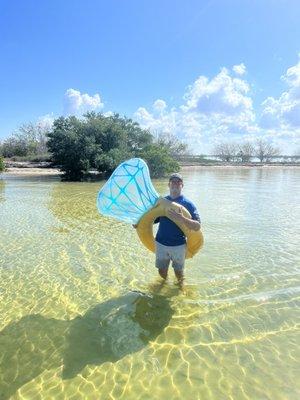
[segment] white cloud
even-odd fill
[[[293,89],[294,88],[299,88],[300,86],[300,59],[299,59],[298,63],[294,66],[289,68],[286,73],[286,74],[282,76],[282,79],[286,81],[289,86]],[[299,57],[300,58],[300,54]]]
[[[245,112],[247,113],[252,111],[252,99],[247,94],[250,89],[248,84],[246,81],[239,78],[232,78],[226,68],[222,68],[219,74],[210,80],[206,76],[201,76],[189,87],[187,92],[184,97],[186,101],[186,105],[183,106],[185,111],[197,111],[206,114],[215,114],[236,115]]]
[[[110,117],[114,115],[115,114],[111,111],[108,111],[103,114],[105,117]]]
[[[162,112],[166,109],[167,105],[165,101],[160,99],[158,99],[154,102],[153,107],[153,108],[155,111]]]
[[[51,128],[55,119],[54,115],[52,114],[47,114],[38,118],[37,123],[40,127],[46,130]]]
[[[103,108],[104,104],[101,101],[100,95],[98,94],[91,96],[87,94],[81,94],[81,92],[77,90],[71,88],[66,91],[64,98],[64,115],[79,115],[85,113],[85,112]]]
[[[141,107],[134,113],[134,117],[141,125],[144,128],[150,129],[154,135],[155,135],[161,132],[165,133],[169,133],[176,134],[178,131],[178,123],[177,112],[173,110],[167,113],[156,116],[143,107]]]
[[[154,118],[151,113],[150,113],[143,107],[139,107],[137,111],[135,113],[135,118],[136,118],[141,121],[141,123],[150,127],[153,123],[155,119]]]
[[[300,147],[300,61],[296,65],[289,68],[282,78],[288,86],[288,90],[278,98],[269,97],[264,100],[258,122],[254,109],[250,84],[243,78],[233,76],[233,72],[240,75],[246,72],[245,64],[235,65],[231,74],[228,69],[224,68],[215,76],[210,79],[202,75],[191,84],[183,96],[183,104],[175,108],[167,109],[162,100],[154,101],[153,112],[143,107],[139,108],[134,115],[142,127],[150,129],[155,135],[161,132],[167,132],[175,135],[183,141],[189,144],[190,151],[198,154],[211,152],[214,144],[223,141],[235,141],[240,142],[244,140],[255,142],[257,138],[263,138],[272,142],[281,148],[281,151],[287,154],[293,154],[296,147]]]
[[[300,148],[300,57],[298,63],[288,69],[281,78],[286,83],[286,90],[277,98],[269,96],[262,103],[260,112],[255,112],[253,105],[251,86],[243,75],[247,69],[244,64],[235,65],[231,71],[225,68],[221,69],[219,73],[210,78],[203,75],[199,76],[186,90],[182,97],[183,101],[176,107],[170,107],[162,98],[154,101],[151,108],[139,107],[133,116],[140,124],[144,128],[150,129],[153,134],[166,133],[175,135],[189,146],[189,151],[198,154],[211,152],[214,144],[223,141],[236,141],[240,142],[244,140],[255,142],[256,138],[264,138],[279,146],[285,154],[294,154],[296,147]],[[64,114],[69,115],[73,114],[79,116],[90,110],[102,109],[103,105],[99,93],[92,96],[71,88],[66,91],[64,99]],[[50,114],[42,117],[38,120],[39,124],[50,127],[55,117]],[[114,114],[108,110],[104,115],[109,116]],[[241,75],[238,78],[235,74]]]
[[[179,107],[166,111],[166,107],[160,107],[165,112],[158,114],[152,113],[144,107],[140,107],[136,112],[134,116],[142,127],[150,129],[153,133],[166,132],[174,134],[189,145],[190,151],[195,153],[209,152],[213,143],[217,140],[225,139],[231,135],[240,136],[255,130],[254,122],[255,118],[252,105],[252,100],[248,95],[250,88],[247,82],[238,78],[233,78],[227,69],[223,68],[217,75],[210,80],[204,76],[200,76],[193,84],[189,86],[183,97],[184,103]],[[155,111],[158,107],[153,107]]]
[[[286,74],[281,77],[283,81],[287,83],[288,87],[287,91],[283,92],[279,98],[268,97],[262,104],[263,108],[261,118],[261,123],[262,127],[268,129],[283,130],[287,128],[294,129],[300,129],[300,59],[297,64],[287,70]]]
[[[244,64],[245,63],[242,63],[238,65],[234,65],[233,68],[232,68],[235,73],[239,75],[244,75],[246,72],[246,68]]]

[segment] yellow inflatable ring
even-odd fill
[[[188,210],[184,207],[176,203],[161,197],[160,197],[155,204],[153,208],[148,211],[142,216],[137,225],[137,233],[141,241],[147,249],[155,253],[155,242],[153,234],[153,224],[156,218],[163,216],[167,217],[173,221],[183,232],[187,239],[187,243],[186,258],[191,258],[200,250],[203,245],[204,239],[201,230],[195,231],[189,229],[184,225],[174,220],[167,214],[170,209],[177,211],[181,208],[184,216],[190,218],[192,218]]]

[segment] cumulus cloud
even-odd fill
[[[38,118],[37,123],[40,127],[46,130],[51,129],[52,126],[55,119],[54,115],[52,114],[47,114]]]
[[[158,99],[154,102],[153,107],[153,108],[155,111],[162,112],[166,109],[167,105],[165,101],[160,99]]]
[[[282,76],[282,79],[287,82],[287,83],[292,89],[295,88],[299,88],[300,86],[300,54],[298,63],[294,66],[289,68],[286,73],[286,74]],[[297,90],[297,98],[300,98],[299,93]]]
[[[114,115],[115,114],[111,111],[108,111],[103,114],[105,117],[110,117]]]
[[[161,132],[173,134],[189,145],[189,151],[197,153],[202,152],[209,152],[211,145],[222,138],[226,138],[230,135],[234,135],[239,136],[254,130],[254,124],[255,116],[253,111],[252,100],[249,95],[250,87],[246,81],[239,78],[232,77],[226,68],[222,68],[220,72],[216,76],[211,79],[205,76],[201,76],[192,84],[187,89],[183,96],[183,104],[178,107],[167,110],[164,100],[156,100],[153,106],[154,113],[141,106],[137,111],[134,116],[143,127],[149,129],[157,134]],[[160,111],[160,114],[156,114],[155,111]]]
[[[153,113],[149,112],[146,108],[140,107],[134,114],[134,118],[138,120],[142,127],[149,129],[155,134],[162,133],[169,133],[176,134],[178,130],[178,124],[179,120],[177,116],[177,112],[173,110],[163,115],[158,115],[158,116]]]
[[[281,78],[287,84],[287,89],[279,98],[267,97],[263,102],[260,110],[254,112],[251,86],[243,76],[246,71],[246,67],[243,63],[234,66],[231,72],[226,68],[222,68],[218,74],[211,78],[201,75],[189,86],[183,96],[183,103],[177,107],[168,108],[163,100],[156,100],[153,105],[152,111],[140,106],[134,116],[141,126],[150,129],[154,134],[165,133],[171,133],[189,145],[189,151],[193,153],[209,153],[215,144],[224,141],[250,141],[254,142],[259,138],[271,141],[287,154],[293,154],[295,148],[300,146],[300,59],[297,64],[289,68]]]
[[[103,108],[103,104],[104,105],[101,101],[100,95],[98,94],[91,96],[87,94],[81,94],[81,92],[77,90],[71,88],[66,91],[64,98],[64,115],[79,115],[85,113],[85,112]]]
[[[229,71],[223,67],[219,74],[210,80],[206,76],[201,76],[189,87],[187,92],[184,97],[186,101],[186,105],[183,106],[183,110],[188,111],[197,111],[206,114],[215,114],[236,115],[245,112],[247,113],[252,111],[252,99],[247,94],[250,89],[248,84],[246,81],[239,78],[234,78],[230,76]]]
[[[283,92],[279,98],[268,97],[262,104],[261,126],[266,129],[279,129],[281,130],[289,127],[291,129],[300,129],[300,59],[295,66],[288,68],[287,72],[281,77],[288,87],[287,91]]]
[[[244,75],[246,72],[246,68],[244,64],[245,63],[240,63],[242,64],[236,65],[233,66],[233,70],[236,74],[240,75]]]

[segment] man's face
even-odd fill
[[[178,197],[181,193],[183,187],[183,183],[180,179],[174,178],[170,180],[168,186],[169,186],[170,194],[173,197]]]

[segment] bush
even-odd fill
[[[3,157],[0,156],[0,172],[3,172],[5,169],[4,161]]]
[[[102,153],[97,155],[95,159],[95,165],[98,171],[100,172],[104,172],[106,176],[110,175],[113,170],[122,162],[135,156],[134,155],[133,153],[125,149],[120,149],[116,148],[110,150],[106,153]]]
[[[34,155],[39,156],[45,154],[47,151],[47,145],[46,143],[47,139],[46,134],[50,128],[45,126],[41,123],[33,124],[35,123],[28,123],[20,126],[17,132],[13,133],[12,136],[4,140],[1,146],[1,152],[3,156],[7,158],[15,157],[25,157]]]
[[[132,157],[140,157],[145,159],[148,163],[150,171],[152,177],[160,177],[170,172],[179,170],[179,164],[171,157],[171,150],[177,148],[180,144],[176,142],[171,148],[169,143],[162,139],[158,143],[154,143],[154,138],[148,130],[141,129],[139,125],[131,120],[126,118],[121,118],[118,114],[108,117],[106,117],[99,113],[87,113],[83,119],[79,119],[73,116],[67,118],[61,117],[54,121],[52,130],[48,135],[48,146],[49,150],[52,154],[52,159],[55,164],[61,167],[65,174],[65,179],[70,180],[79,180],[85,177],[91,169],[95,169],[103,175],[107,176],[123,161]]]
[[[116,113],[114,116],[106,117],[101,114],[91,113],[87,113],[84,119],[80,120],[74,116],[66,118],[62,117],[54,121],[52,132],[49,133],[48,148],[52,153],[53,162],[60,166],[65,173],[65,178],[69,180],[80,180],[88,173],[90,169],[96,169],[101,173],[107,175],[111,173],[119,163],[135,155],[139,150],[152,141],[152,135],[147,131],[141,129],[138,124],[129,119],[120,117]]]
[[[16,137],[12,137],[7,139],[2,143],[1,150],[2,155],[6,158],[10,158],[13,156],[27,156],[28,152],[28,150],[25,141],[17,138]]]
[[[66,118],[62,117],[54,121],[54,126],[53,131],[48,134],[49,139],[48,142],[48,148],[53,154],[52,158],[54,163],[60,166],[62,170],[65,174],[65,178],[69,180],[79,180],[87,173],[91,165],[90,161],[94,152],[96,152],[96,146],[94,138],[88,134],[84,134],[84,130],[82,128],[82,122],[74,117]]]
[[[158,144],[153,144],[146,147],[139,153],[139,157],[143,158],[147,163],[149,167],[151,176],[152,178],[156,178],[161,177],[169,173],[174,172],[178,172],[180,168],[179,163],[173,159],[170,155],[169,149],[165,147]]]

